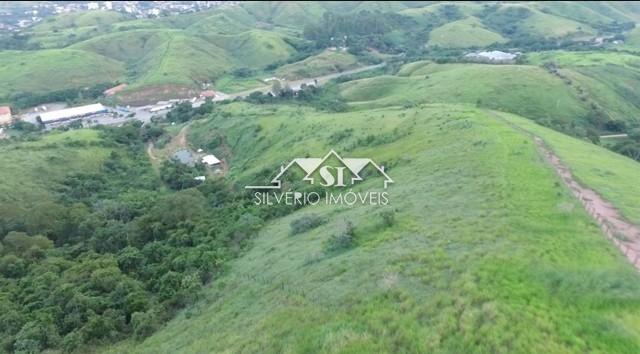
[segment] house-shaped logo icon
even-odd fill
[[[312,184],[319,184],[326,187],[343,187],[351,185],[363,180],[362,174],[363,170],[369,166],[378,171],[384,179],[384,188],[386,189],[389,183],[394,182],[385,171],[384,166],[379,165],[371,159],[367,158],[343,158],[337,154],[334,150],[332,150],[321,158],[295,158],[285,166],[281,166],[279,173],[271,180],[270,185],[262,186],[246,186],[247,189],[280,189],[282,186],[282,179],[284,174],[292,167],[296,165],[304,171],[305,175],[302,179]],[[327,163],[330,160],[339,162],[339,166],[334,166]]]

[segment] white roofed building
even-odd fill
[[[511,62],[515,60],[518,54],[514,54],[500,51],[494,51],[484,51],[466,54],[465,58],[474,60],[492,62],[500,63],[507,62]]]
[[[209,154],[211,155],[206,155],[202,157],[202,163],[211,166],[219,164],[221,162],[218,158],[213,155]]]
[[[109,110],[106,107],[99,103],[93,104],[53,111],[44,112],[39,115],[38,118],[43,124],[58,122],[76,118],[80,118],[96,114],[103,113],[107,112]]]

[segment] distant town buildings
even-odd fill
[[[0,126],[3,126],[11,124],[12,120],[12,115],[11,110],[9,106],[0,106]]]
[[[0,8],[0,31],[21,32],[24,28],[29,27],[41,21],[46,17],[54,15],[75,12],[104,10],[121,12],[136,18],[167,16],[203,11],[211,8],[223,6],[236,6],[240,1],[93,1],[89,2],[55,1],[45,2],[23,2],[24,5],[10,8]]]

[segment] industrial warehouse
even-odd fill
[[[109,111],[106,107],[99,103],[64,109],[49,112],[41,113],[37,118],[38,121],[43,124],[48,124],[71,120],[71,119],[87,117],[93,115],[102,113],[106,113]]]

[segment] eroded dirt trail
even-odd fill
[[[538,148],[563,181],[570,189],[574,195],[582,204],[586,210],[596,221],[608,239],[614,243],[634,266],[638,270],[640,270],[640,227],[625,220],[620,213],[613,205],[602,198],[594,191],[578,183],[573,177],[570,171],[545,143],[540,137],[534,137],[535,143]]]

